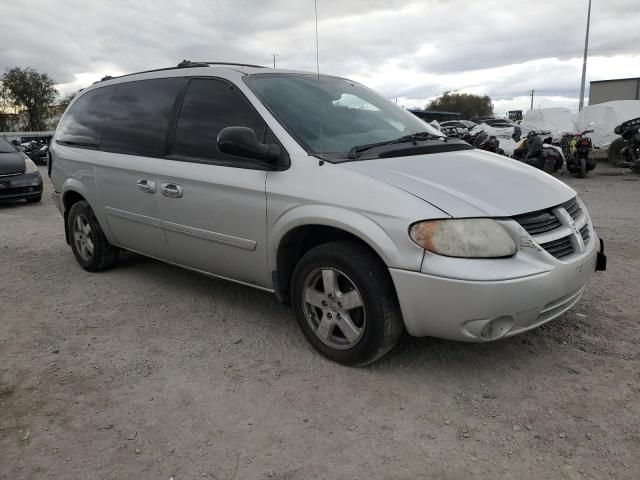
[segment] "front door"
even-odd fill
[[[271,286],[267,265],[266,244],[266,198],[265,187],[267,166],[257,161],[223,154],[217,148],[217,134],[226,126],[245,126],[253,129],[258,139],[264,140],[267,133],[266,124],[237,87],[224,80],[209,78],[195,78],[190,80],[179,112],[168,158],[161,164],[159,172],[159,200],[162,222],[172,258],[177,263],[223,277],[267,288]]]

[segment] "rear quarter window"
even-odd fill
[[[113,92],[113,87],[103,87],[88,92],[79,97],[70,107],[57,126],[56,135],[56,142],[63,144],[92,148],[98,148],[100,141],[100,131],[111,96]]]

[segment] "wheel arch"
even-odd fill
[[[62,202],[64,210],[63,214],[65,229],[65,236],[68,244],[69,242],[69,234],[67,224],[69,211],[74,204],[79,201],[86,201],[92,209],[97,220],[105,235],[112,244],[114,240],[106,220],[102,215],[101,209],[95,207],[99,207],[99,201],[97,193],[93,187],[94,184],[90,183],[87,185],[76,178],[71,177],[65,180],[61,188]]]
[[[321,244],[339,240],[350,240],[371,251],[386,267],[397,266],[400,261],[401,253],[389,235],[378,225],[370,219],[351,211],[330,207],[311,206],[307,208],[300,207],[301,211],[295,212],[291,211],[277,222],[271,233],[272,243],[269,262],[274,290],[281,302],[287,302],[292,273],[297,263],[307,251]],[[417,247],[404,261],[411,263],[411,268],[419,269],[422,254]]]
[[[86,201],[86,193],[80,191],[84,188],[78,188],[77,184],[66,185],[66,188],[63,189],[62,196],[62,202],[64,209],[63,213],[64,225],[65,239],[67,244],[70,244],[70,240],[68,228],[68,216],[70,210],[74,204],[80,201]]]

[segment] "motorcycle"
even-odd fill
[[[619,151],[619,155],[622,157],[623,163],[622,165],[628,167],[635,173],[640,173],[640,117],[626,121],[614,128],[614,132],[622,137],[622,147]]]
[[[48,141],[44,140],[34,140],[20,144],[19,148],[35,163],[38,165],[46,165],[47,163],[48,152],[49,146]]]
[[[499,154],[504,155],[504,151],[500,148],[500,144],[498,139],[495,135],[490,135],[485,131],[480,131],[473,134],[467,133],[462,135],[462,139],[476,148],[495,153]]]
[[[564,161],[563,154],[555,147],[550,144],[550,138],[544,139],[542,137],[550,132],[540,132],[530,131],[525,139],[521,140],[514,150],[512,158],[516,159],[542,170],[550,174],[562,168]]]
[[[560,145],[567,164],[567,170],[571,173],[578,174],[579,178],[584,178],[588,172],[594,169],[596,165],[596,161],[588,156],[593,148],[591,138],[584,136],[594,130],[586,130],[582,132],[566,134],[561,138]]]

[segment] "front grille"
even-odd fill
[[[574,223],[581,225],[579,231],[585,245],[589,243],[591,234],[589,224],[577,197],[557,206],[534,212],[523,214],[513,217],[542,248],[557,259],[569,256],[577,252],[577,243],[574,239],[577,233]],[[573,222],[568,219],[564,212],[572,218]]]
[[[37,187],[27,186],[29,187],[22,187],[10,188],[0,189],[0,199],[6,198],[10,198],[16,196],[25,195],[31,193],[35,193],[38,191]]]
[[[590,234],[588,226],[588,224],[586,224],[580,229],[580,233],[583,239],[585,244],[587,244],[590,238]]]
[[[560,208],[564,208],[574,220],[582,215],[582,210],[577,201],[577,197],[574,197],[573,199],[561,205],[560,204]]]
[[[555,240],[541,244],[541,247],[556,258],[561,258],[571,254],[575,251],[571,239],[571,235],[568,236]]]
[[[537,235],[551,231],[561,226],[560,220],[549,210],[538,212],[527,214],[519,215],[513,218],[531,235]]]

